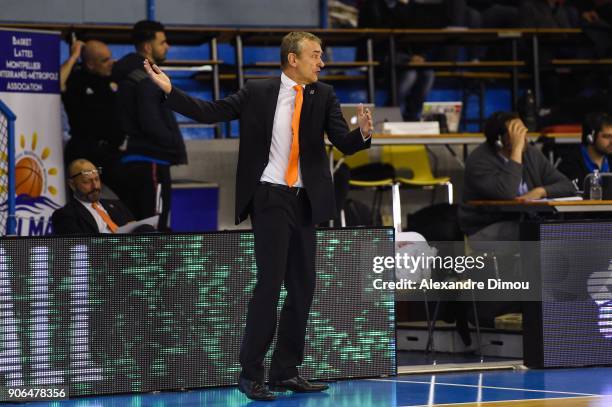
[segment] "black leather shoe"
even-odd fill
[[[300,376],[297,376],[292,378],[284,380],[272,382],[270,384],[270,390],[276,392],[283,392],[289,390],[297,393],[312,392],[318,392],[326,390],[330,387],[326,384],[318,383],[311,383],[306,380]]]
[[[268,390],[268,388],[263,384],[241,377],[240,376],[238,385],[239,391],[246,395],[249,399],[253,400],[264,401],[272,401],[276,399],[276,396]]]

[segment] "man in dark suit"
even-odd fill
[[[99,170],[90,161],[83,159],[77,159],[69,164],[68,171],[69,175],[68,182],[70,188],[73,192],[73,198],[63,207],[55,211],[52,216],[54,234],[62,235],[69,234],[84,234],[115,233],[118,227],[135,220],[129,211],[120,201],[100,199],[101,184]]]
[[[316,248],[315,225],[335,215],[334,190],[325,149],[324,132],[335,146],[347,155],[370,146],[371,114],[361,106],[358,110],[359,128],[350,132],[342,116],[338,101],[331,86],[317,82],[319,72],[323,68],[321,40],[310,33],[294,32],[284,37],[281,44],[281,77],[248,82],[244,88],[222,100],[211,102],[191,98],[171,85],[169,78],[157,67],[145,61],[145,67],[151,78],[167,95],[166,106],[205,124],[240,119],[240,141],[236,188],[236,224],[251,216],[254,233],[257,281],[248,309],[246,325],[240,355],[242,370],[239,380],[239,388],[247,397],[257,400],[274,400],[274,396],[264,384],[264,358],[276,331],[277,305],[283,281],[288,292],[281,313],[277,341],[268,376],[271,390],[281,391],[308,392],[326,390],[326,385],[310,383],[299,376],[297,368],[303,360],[306,325],[315,285],[315,258]]]

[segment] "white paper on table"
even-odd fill
[[[582,197],[578,196],[571,196],[569,197],[550,198],[538,199],[532,201],[537,202],[554,202],[573,201],[582,201],[583,199]]]
[[[117,229],[116,233],[131,233],[137,228],[143,225],[149,225],[156,229],[159,221],[159,214],[154,216],[137,221],[130,222],[122,226]]]

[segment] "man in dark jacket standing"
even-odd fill
[[[286,35],[281,42],[281,74],[275,78],[248,82],[242,89],[222,100],[210,102],[192,98],[172,86],[168,77],[155,66],[145,65],[151,77],[168,96],[165,104],[182,114],[204,123],[210,123],[240,119],[240,140],[236,188],[236,221],[240,222],[250,215],[253,226],[257,272],[257,282],[249,305],[240,355],[242,370],[239,380],[239,388],[247,397],[257,400],[272,400],[276,397],[264,386],[264,358],[272,342],[277,327],[277,307],[282,283],[286,287],[287,295],[281,312],[276,344],[268,376],[271,388],[276,391],[313,392],[325,390],[328,386],[308,382],[299,375],[298,367],[303,361],[307,320],[314,293],[316,277],[316,242],[315,225],[335,216],[334,192],[325,146],[324,132],[334,145],[347,155],[370,146],[371,114],[361,106],[358,110],[359,128],[349,132],[332,87],[318,82],[318,75],[323,66],[321,40],[311,33],[295,32]]]
[[[161,185],[162,210],[158,230],[168,230],[168,215],[170,210],[171,184],[170,165],[186,164],[187,160],[184,142],[173,112],[159,102],[163,97],[163,93],[148,77],[143,67],[143,61],[147,59],[159,65],[165,60],[169,48],[162,23],[145,20],[135,24],[132,35],[134,44],[137,52],[126,55],[113,66],[113,75],[120,85],[117,104],[121,126],[128,138],[126,151],[122,161],[134,187],[121,197],[137,218],[146,218],[157,214],[158,185]]]
[[[105,43],[94,40],[90,40],[85,43],[76,40],[71,47],[71,55],[60,68],[60,83],[63,104],[69,120],[71,137],[65,147],[64,158],[66,165],[78,158],[85,158],[103,168],[102,182],[118,194],[122,192],[122,177],[120,173],[120,147],[124,142],[125,134],[121,131],[116,114],[116,105],[117,84],[111,77],[113,62],[111,51]],[[82,62],[81,66],[75,66],[80,56]]]

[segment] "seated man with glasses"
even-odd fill
[[[84,234],[115,233],[120,226],[134,220],[133,216],[124,204],[117,200],[100,199],[101,185],[100,177],[101,169],[97,168],[90,161],[83,159],[78,159],[71,162],[68,167],[68,184],[74,195],[65,206],[55,211],[51,218],[55,234]]]

